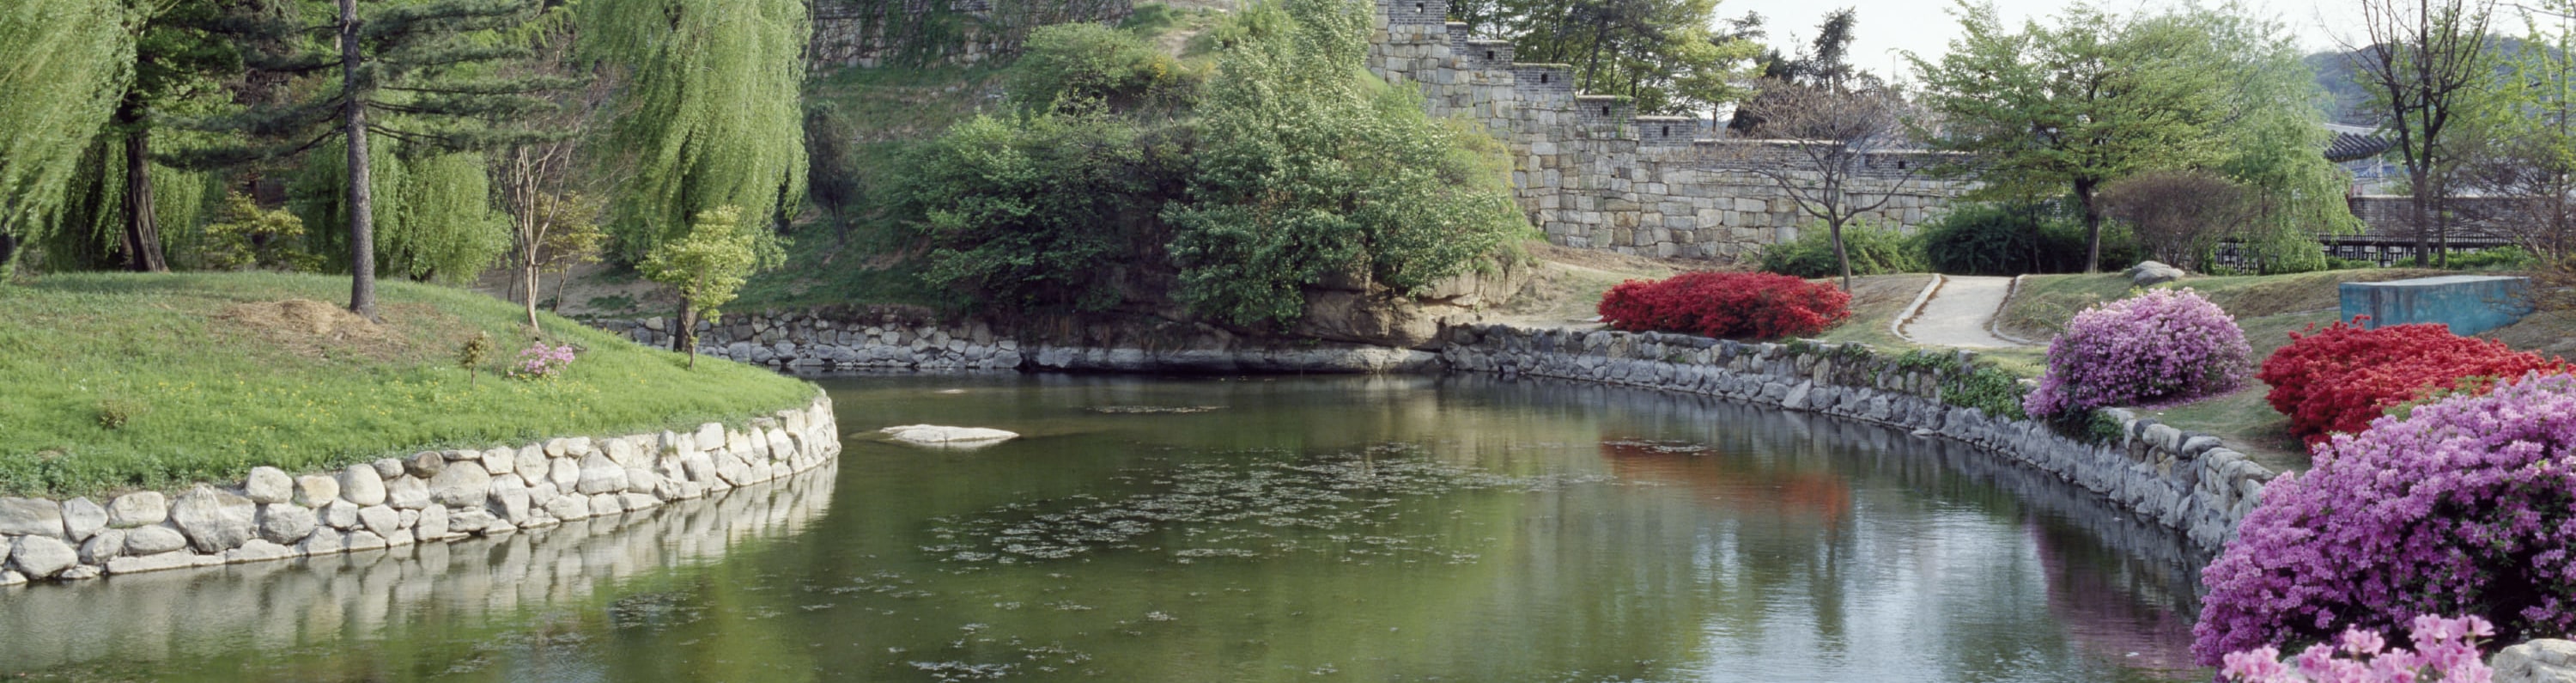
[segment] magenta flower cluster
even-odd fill
[[[2209,590],[2195,633],[2194,654],[2205,665],[2218,664],[2223,654],[2275,643],[2322,642],[2339,628],[2388,628],[2412,614],[2471,614],[2491,620],[2513,638],[2562,637],[2576,627],[2576,504],[2576,377],[2532,373],[2485,396],[2463,395],[2416,407],[2407,416],[2382,416],[2358,436],[2338,434],[2317,449],[2316,468],[2302,475],[2285,474],[2271,482],[2222,554],[2201,575]]]
[[[2389,648],[2381,632],[2347,629],[2334,644],[2321,643],[2311,646],[2291,660],[2282,660],[2278,649],[2268,645],[2244,652],[2226,654],[2220,674],[2227,682],[2246,683],[2491,683],[2494,671],[2482,661],[2476,642],[2494,635],[2492,624],[2476,616],[2449,618],[2426,614],[2413,619],[2410,635],[2414,649]]]
[[[576,349],[573,345],[551,346],[540,340],[536,340],[527,348],[521,351],[510,371],[512,377],[524,379],[550,379],[560,374],[576,358]]]
[[[2108,406],[2148,406],[2177,403],[2229,392],[2241,387],[2251,367],[2249,346],[2232,316],[2190,289],[2150,290],[2130,298],[2100,304],[2076,314],[2048,348],[2048,367],[2023,402],[2026,414],[2050,419]]]

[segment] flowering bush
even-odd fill
[[[2150,290],[2134,297],[2101,304],[2078,313],[2049,347],[2047,368],[2023,403],[2029,415],[2045,418],[2083,412],[2097,407],[2173,403],[2229,392],[2241,386],[2249,366],[2250,349],[2232,317],[2192,290]]]
[[[1612,328],[1627,331],[1673,331],[1720,338],[1765,339],[1818,334],[1849,317],[1849,295],[1828,284],[1814,283],[1791,276],[1767,273],[1689,272],[1661,281],[1631,280],[1607,291],[1597,310]]]
[[[2494,672],[2480,659],[2475,641],[2494,635],[2492,624],[2474,615],[2453,619],[2424,614],[2414,618],[2410,634],[2415,650],[2387,648],[2386,640],[2378,631],[2346,630],[2334,645],[2319,643],[2308,648],[2291,661],[2282,661],[2278,649],[2268,646],[2224,656],[2221,677],[2239,683],[2412,683],[2419,681],[2489,682]]]
[[[2266,359],[2257,377],[2272,387],[2266,398],[2274,409],[2289,417],[2291,432],[2315,446],[2330,432],[2359,432],[2391,407],[2447,390],[2478,391],[2491,382],[2470,381],[2474,378],[2519,377],[2530,371],[2565,372],[2569,366],[2562,361],[2511,350],[2501,342],[2457,336],[2440,324],[2393,325],[2367,331],[2358,325],[2339,322],[2321,331],[2311,328],[2306,334],[2292,333],[2293,342]]]
[[[2492,620],[2511,638],[2565,634],[2576,627],[2576,376],[2533,374],[2483,396],[2459,395],[2418,407],[2405,417],[2384,416],[2358,435],[2334,435],[2314,469],[2304,474],[2284,474],[2266,487],[2261,502],[2242,523],[2238,536],[2202,574],[2209,592],[2195,631],[2194,653],[2205,664],[2218,664],[2222,654],[2273,643],[2321,641],[2337,627],[2384,628],[2411,614],[2470,614]]]
[[[512,377],[523,379],[549,379],[561,373],[576,357],[576,349],[572,345],[550,346],[541,340],[537,340],[529,347],[520,352],[510,371]]]

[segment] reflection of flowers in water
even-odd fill
[[[2152,574],[2129,564],[2135,561],[2106,550],[2097,550],[2091,558],[2082,557],[2082,549],[2064,547],[2063,536],[2078,532],[2054,530],[2034,518],[2024,522],[2043,568],[2048,609],[2074,641],[2089,651],[2127,667],[2159,671],[2195,671],[2189,648],[2194,610],[2190,604],[2176,605],[2176,598],[2152,585]],[[2118,567],[2094,567],[2089,565],[2118,562]]]
[[[1675,441],[1618,439],[1601,442],[1599,453],[1621,479],[1683,485],[1706,495],[1698,497],[1710,504],[1736,509],[1781,510],[1811,513],[1830,525],[1841,522],[1852,509],[1852,491],[1842,478],[1826,471],[1759,471],[1746,468],[1703,444]]]
[[[1405,499],[1474,490],[1540,490],[1602,478],[1558,476],[1513,477],[1433,460],[1412,444],[1384,444],[1360,451],[1308,457],[1282,457],[1279,451],[1252,451],[1267,458],[1188,461],[1161,468],[1129,470],[1118,481],[1146,484],[1149,491],[1113,498],[1079,494],[1059,499],[1015,502],[970,515],[935,518],[931,532],[944,542],[922,550],[962,564],[1003,564],[1061,559],[1107,550],[1144,550],[1167,553],[1179,563],[1216,558],[1263,558],[1298,551],[1330,553],[1358,562],[1401,555],[1457,564],[1476,560],[1476,554],[1442,547],[1439,534],[1358,533],[1390,526]],[[1140,538],[1158,531],[1176,536],[1151,548]]]

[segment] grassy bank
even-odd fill
[[[0,492],[69,495],[237,479],[257,464],[307,472],[432,447],[487,447],[554,436],[618,434],[677,427],[802,405],[815,391],[809,384],[754,367],[706,359],[690,372],[682,355],[645,348],[551,315],[543,317],[545,337],[586,349],[562,377],[549,381],[510,380],[497,375],[528,342],[524,314],[514,305],[468,291],[388,281],[380,286],[381,325],[341,311],[349,283],[342,277],[270,274],[56,275],[0,290],[0,398]],[[477,331],[491,334],[495,347],[477,380],[457,365],[458,349]]]

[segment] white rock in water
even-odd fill
[[[941,426],[931,425],[908,425],[885,428],[881,430],[895,440],[917,445],[961,449],[985,447],[1019,437],[1017,433],[997,429]]]

